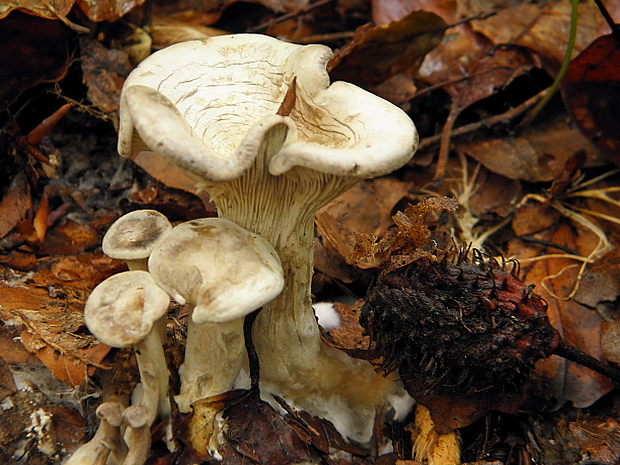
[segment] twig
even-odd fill
[[[273,19],[264,24],[261,24],[247,29],[248,32],[257,32],[265,30],[281,22],[283,22],[294,17],[302,15],[307,13],[318,7],[319,7],[324,5],[334,0],[320,0],[315,3],[311,4],[304,8],[299,10],[288,13]]]
[[[252,340],[252,326],[260,310],[259,309],[245,316],[243,328],[245,342],[245,346],[248,356],[251,385],[250,390],[254,393],[259,393],[259,378],[260,372],[259,359]]]
[[[543,90],[529,99],[517,106],[499,115],[495,115],[491,117],[467,125],[461,126],[451,132],[450,137],[452,138],[465,135],[485,127],[490,127],[496,124],[505,124],[514,118],[520,115],[536,104],[544,95],[547,90]],[[438,144],[442,138],[442,134],[438,134],[433,136],[428,137],[421,140],[418,150],[426,149]]]

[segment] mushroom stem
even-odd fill
[[[206,187],[212,194],[220,215],[259,235],[272,244],[282,263],[285,282],[283,292],[272,301],[264,305],[254,324],[253,339],[261,364],[261,380],[267,390],[282,396],[297,407],[327,418],[357,441],[370,439],[375,411],[393,390],[393,382],[377,375],[369,362],[352,359],[322,342],[311,300],[311,286],[313,271],[314,218],[318,209],[357,183],[360,179],[294,169],[284,175],[276,176],[270,174],[268,168],[269,159],[283,146],[288,130],[284,123],[275,126],[265,135],[253,167],[239,177],[227,182]],[[335,416],[333,407],[324,401],[330,397],[339,405],[348,408],[348,414]]]
[[[184,361],[179,370],[181,381],[181,391],[175,398],[181,412],[191,412],[191,404],[198,400],[223,393],[231,389],[240,372],[244,354],[243,327],[243,319],[239,318],[230,322],[216,323],[195,323],[192,317],[193,307],[188,318],[187,338]]]
[[[165,339],[165,317],[153,323],[153,327],[146,337],[133,346],[136,355],[142,386],[140,397],[136,403],[145,406],[148,412],[148,423],[150,427],[158,416],[163,420],[169,423],[171,418],[171,408],[168,393],[170,375],[168,370],[163,347]],[[162,335],[162,320],[164,324]]]
[[[101,465],[109,463],[121,464],[127,452],[124,442],[122,441],[120,432],[121,416],[123,406],[117,402],[109,401],[101,404],[96,411],[100,421],[97,431],[91,440],[77,449],[64,463],[64,465]],[[108,461],[110,454],[112,454],[113,462]]]
[[[150,414],[144,406],[140,405],[132,405],[124,410],[122,417],[124,422],[127,426],[124,437],[125,442],[128,447],[128,452],[122,465],[143,465],[146,461],[150,452],[151,442],[151,435],[149,422]]]

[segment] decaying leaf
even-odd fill
[[[99,22],[100,21],[115,21],[136,7],[142,5],[145,0],[77,0],[77,3],[91,21]]]
[[[22,171],[14,177],[4,196],[0,202],[0,238],[9,233],[21,220],[25,218],[27,211],[32,207],[32,201],[30,193],[30,187],[25,175]]]
[[[108,114],[112,113],[113,119],[116,123],[118,117],[116,113],[119,107],[121,89],[124,82],[124,78],[128,75],[132,68],[126,53],[118,50],[108,49],[102,45],[99,41],[84,37],[80,38],[80,47],[82,51],[82,68],[85,82],[88,88],[88,96],[90,101],[103,112]]]
[[[320,240],[315,245],[315,267],[329,277],[339,279],[344,282],[350,282],[359,277],[359,269],[353,267],[344,261],[351,255],[356,239],[356,233],[380,235],[392,225],[391,213],[397,204],[408,195],[411,184],[389,177],[366,180],[363,181],[321,209],[317,215],[315,222]]]
[[[337,52],[328,67],[330,74],[334,80],[344,80],[364,86],[377,84],[399,73],[404,72],[412,73],[416,72],[426,54],[441,42],[446,25],[440,17],[434,14],[423,11],[414,11],[398,21],[375,27],[363,26],[357,30],[354,38],[343,48]]]
[[[612,115],[620,105],[620,47],[617,38],[613,33],[599,38],[585,49],[581,54],[570,63],[562,85],[562,95],[573,119],[582,133],[590,139],[597,147],[611,158],[616,164],[620,164],[620,158],[618,154],[620,147],[620,121]]]
[[[58,15],[66,16],[69,12],[74,4],[75,0],[10,0],[0,3],[0,19],[6,17],[12,10],[19,10],[26,11],[32,14],[43,18],[52,19],[58,19]],[[6,41],[2,43],[6,45]]]
[[[612,302],[616,300],[620,291],[620,251],[615,250],[608,253],[603,257],[592,264],[587,266],[586,270],[581,279],[576,293],[574,299],[578,302],[592,308],[603,302]]]
[[[398,212],[392,218],[397,228],[389,229],[380,240],[371,235],[358,235],[357,241],[348,262],[362,268],[380,268],[384,271],[392,270],[406,265],[427,254],[421,247],[427,244],[430,237],[430,232],[426,224],[426,217],[430,214],[444,210],[453,211],[458,208],[458,202],[454,199],[449,198],[429,197],[414,205],[408,205],[404,212]]]
[[[470,142],[457,143],[457,147],[476,160],[482,163],[487,169],[511,179],[522,180],[529,182],[546,182],[554,180],[559,177],[566,161],[575,154],[579,152],[583,153],[589,166],[601,164],[601,156],[597,148],[584,137],[574,128],[569,127],[566,121],[562,120],[528,128],[518,136],[514,137],[483,139]]]
[[[496,14],[482,20],[477,20],[472,23],[474,30],[482,33],[496,45],[509,44],[514,44],[529,48],[541,56],[550,67],[551,74],[555,74],[564,57],[570,24],[571,2],[557,1],[546,4],[538,4],[524,3],[499,10]],[[579,4],[579,19],[575,49],[575,55],[581,51],[599,35],[600,28],[604,21],[593,1],[588,1]],[[470,6],[475,6],[476,2],[469,2]],[[477,13],[472,10],[466,13]]]
[[[53,465],[62,462],[66,451],[74,449],[77,444],[85,439],[85,424],[81,416],[65,407],[53,404],[40,392],[35,387],[28,391],[20,390],[6,399],[0,412],[0,441],[2,445],[0,452],[0,462],[7,464],[17,463],[15,458],[19,456],[22,462],[31,465]]]
[[[57,81],[64,76],[68,68],[68,35],[66,30],[59,21],[52,21],[18,12],[14,12],[9,16],[0,21],[0,62],[5,64],[0,69],[0,111],[4,111],[22,92],[40,82]],[[2,9],[16,4],[1,2],[0,7],[0,19],[9,12]],[[70,9],[73,0],[68,2]],[[41,4],[43,2],[32,2]]]
[[[79,257],[58,257],[39,261],[37,270],[31,277],[18,281],[4,280],[0,282],[0,310],[3,320],[19,321],[23,326],[21,340],[26,348],[37,355],[56,377],[73,386],[79,385],[86,375],[88,367],[100,366],[101,362],[110,349],[99,342],[85,330],[82,313],[84,303],[91,289],[100,281],[124,265],[100,256],[84,255]]]
[[[604,358],[601,343],[602,319],[595,311],[563,297],[570,295],[575,285],[579,270],[580,262],[568,258],[568,254],[546,258],[541,257],[529,262],[528,256],[544,256],[545,252],[553,254],[559,251],[545,247],[526,246],[516,239],[511,242],[511,256],[523,257],[522,266],[526,282],[536,284],[536,291],[547,301],[549,320],[565,339],[581,350],[599,359]],[[582,408],[590,405],[614,387],[612,382],[586,368],[555,356],[538,361],[536,371],[544,387],[542,392],[545,399],[555,399],[554,404],[546,400],[546,409],[558,408],[570,401],[576,406]],[[550,228],[535,235],[544,244],[556,244],[570,249],[586,257],[596,246],[597,240],[595,236],[581,227],[564,223],[556,223]]]

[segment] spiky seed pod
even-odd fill
[[[486,394],[515,392],[523,386],[531,369],[536,361],[549,356],[559,344],[559,333],[548,322],[546,302],[519,279],[516,265],[508,266],[486,258],[478,251],[447,252],[442,259],[423,258],[405,267],[380,276],[368,294],[361,312],[361,323],[370,335],[375,349],[381,360],[381,368],[386,372],[397,370],[402,380],[416,380],[423,389],[448,394],[471,395],[482,392]]]

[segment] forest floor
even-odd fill
[[[124,213],[141,209],[157,209],[173,223],[217,215],[215,206],[174,170],[163,171],[150,159],[136,164],[117,155],[120,90],[125,79],[136,63],[154,51],[181,41],[229,33],[259,32],[300,44],[323,43],[336,52],[328,67],[332,80],[347,80],[399,106],[413,119],[420,134],[420,146],[410,162],[391,174],[362,182],[323,208],[316,217],[314,300],[336,302],[342,325],[322,332],[325,341],[351,353],[369,345],[358,320],[359,307],[381,270],[354,252],[360,234],[379,239],[396,230],[394,215],[428,198],[455,198],[461,206],[455,210],[438,208],[409,218],[423,222],[437,245],[464,244],[503,261],[518,260],[520,278],[546,301],[549,320],[565,340],[600,360],[620,365],[619,262],[620,162],[618,110],[620,102],[618,42],[594,2],[477,2],[434,0],[323,0],[312,3],[300,0],[150,2],[70,0],[15,0],[0,8],[0,290],[0,463],[58,464],[94,433],[103,377],[111,377],[117,394],[130,393],[140,379],[131,349],[113,349],[93,338],[83,322],[83,307],[93,287],[108,277],[126,269],[126,264],[103,255],[100,242],[108,227]],[[427,401],[437,425],[455,425],[461,462],[511,464],[617,464],[620,460],[620,397],[614,381],[553,355],[539,360],[523,393],[509,405],[483,401],[476,416],[456,398]],[[413,413],[398,423],[380,425],[376,445],[343,445],[336,432],[326,427],[319,435],[330,447],[309,440],[302,449],[315,460],[337,464],[443,464],[434,436],[428,439],[430,451],[414,452],[419,426]],[[180,366],[188,309],[175,303],[168,313],[168,363]],[[224,463],[289,462],[301,452],[284,443],[285,453],[261,450],[252,455],[238,446]],[[539,112],[536,108],[561,70],[571,30],[571,12],[580,3],[572,59],[562,87]],[[149,463],[180,464],[212,460],[181,452],[168,453],[155,426]],[[238,420],[255,414],[253,405],[230,414]],[[605,3],[612,17],[620,19],[620,1]],[[277,419],[262,422],[257,428],[286,428]],[[176,417],[180,439],[188,419]],[[295,428],[315,420],[299,417]]]

